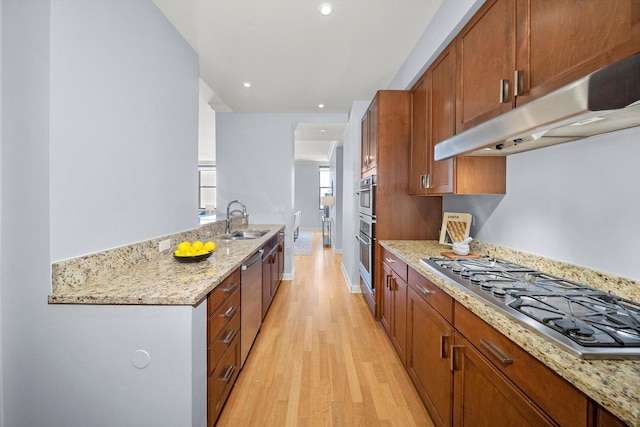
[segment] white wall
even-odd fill
[[[218,213],[225,215],[228,201],[239,199],[246,204],[251,223],[285,224],[285,275],[292,276],[292,261],[294,197],[294,129],[299,122],[339,123],[347,121],[344,114],[260,114],[216,113],[216,145],[218,196]]]
[[[300,228],[308,230],[321,230],[322,222],[322,212],[319,208],[319,167],[324,164],[305,162],[296,162],[294,166],[295,168],[295,175],[294,182],[295,186],[294,205],[294,212],[301,211],[301,221]]]
[[[343,139],[343,167],[342,204],[343,208],[342,217],[342,228],[343,244],[342,267],[347,284],[351,292],[360,292],[359,277],[359,246],[354,237],[358,234],[359,226],[358,213],[359,199],[355,192],[359,189],[359,182],[361,171],[361,120],[369,105],[370,101],[354,101],[351,107],[348,120]]]
[[[201,79],[199,79],[199,109],[198,132],[198,165],[215,165],[216,159],[215,124],[215,112],[209,104],[209,102],[215,95],[212,89]]]
[[[334,190],[335,206],[332,208],[331,215],[333,225],[332,234],[332,242],[335,253],[342,253],[343,243],[345,237],[343,234],[343,189],[344,171],[343,156],[344,148],[341,146],[335,149],[332,154],[330,159],[332,179],[335,181]]]
[[[638,215],[640,211],[640,169],[637,164],[640,159],[640,128],[635,128],[514,155],[507,157],[507,194],[503,196],[447,196],[444,200],[444,210],[470,212],[476,216],[476,223],[471,234],[479,239],[640,281],[640,265],[634,255],[640,230]]]
[[[51,262],[187,229],[196,226],[198,69],[197,56],[150,0],[40,1],[2,0],[2,132],[0,285],[2,325],[2,418],[5,426],[135,425],[204,425],[206,419],[204,400],[206,386],[194,383],[192,369],[205,369],[204,307],[114,307],[47,305],[47,297],[51,290]],[[144,348],[152,354],[149,368],[139,370],[131,365],[132,352]]]
[[[150,1],[117,2],[52,1],[51,54],[51,93],[50,150],[52,259],[62,259],[196,227],[197,221],[198,62],[197,55]],[[195,75],[195,79],[184,79],[187,74]]]

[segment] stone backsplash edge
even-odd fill
[[[215,240],[215,236],[225,234],[226,220],[222,220],[199,226],[194,229],[155,238],[149,240],[78,257],[66,260],[52,262],[52,289],[54,293],[59,285],[70,287],[80,286],[96,277],[113,275],[133,267],[141,262],[154,260],[167,253],[158,251],[159,243],[167,239],[171,239],[171,247],[168,251],[173,251],[180,241]],[[232,219],[232,228],[236,229],[249,223],[247,218],[239,218]]]
[[[579,283],[636,301],[640,301],[640,282],[630,279],[590,269],[586,267],[572,264],[494,244],[484,241],[475,240],[470,243],[471,251],[493,257],[501,258],[524,265]]]

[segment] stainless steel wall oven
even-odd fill
[[[376,174],[360,180],[358,195],[359,195],[359,231],[356,237],[359,242],[359,251],[360,259],[359,263],[360,277],[367,287],[370,293],[373,294],[375,289],[373,269],[374,271],[375,229],[376,218],[375,205],[377,178]]]
[[[370,292],[374,292],[373,272],[374,260],[374,248],[375,220],[371,217],[360,214],[360,220],[359,233],[357,237],[359,241],[359,250],[360,258],[359,265],[360,275],[363,281],[368,287]]]

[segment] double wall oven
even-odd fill
[[[356,237],[359,242],[359,268],[361,281],[367,287],[362,291],[374,295],[375,289],[373,271],[374,267],[375,229],[376,220],[375,209],[375,195],[377,183],[377,175],[372,175],[361,180],[357,193],[359,197],[359,231]]]

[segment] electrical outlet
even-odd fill
[[[171,239],[167,239],[159,242],[159,250],[160,252],[168,250],[171,248]]]

